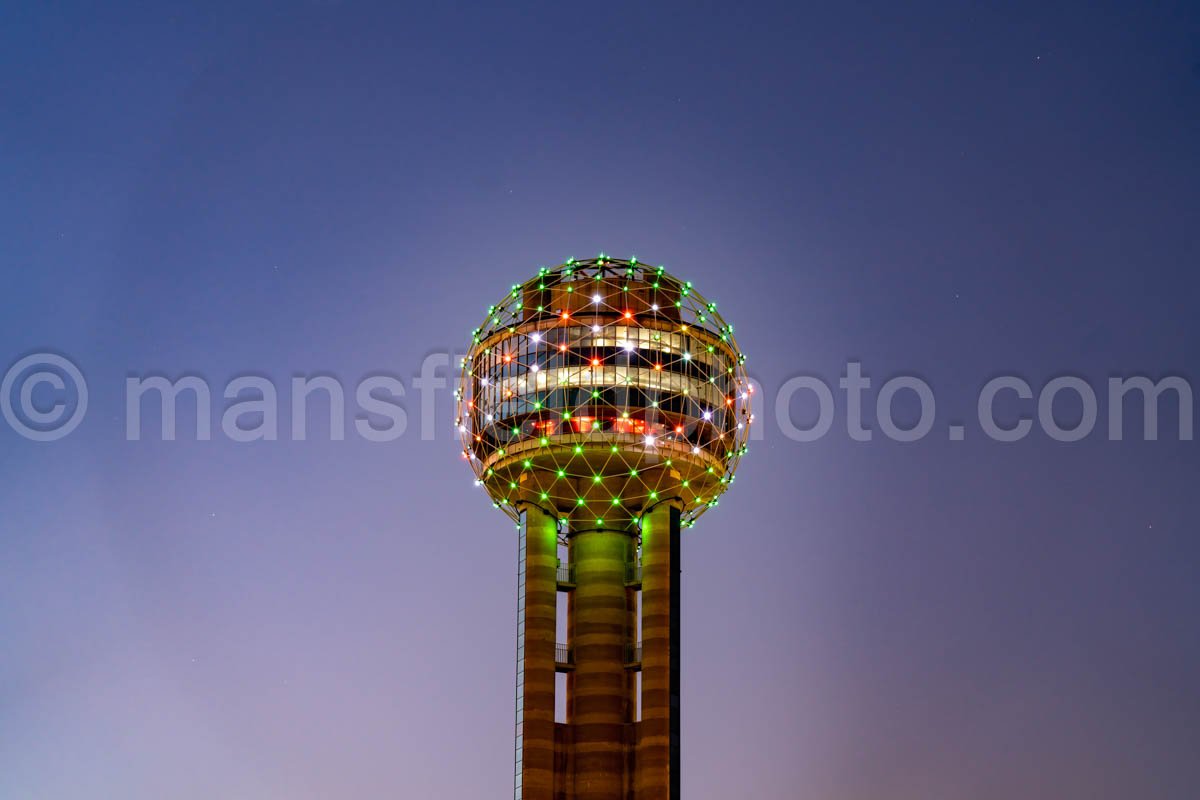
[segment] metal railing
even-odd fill
[[[573,584],[576,582],[575,575],[575,565],[559,563],[556,570],[556,579],[559,584]]]
[[[625,653],[625,663],[628,665],[637,665],[641,663],[643,650],[641,642],[626,644]]]
[[[557,665],[572,666],[574,663],[574,658],[573,649],[566,644],[560,643],[556,643],[555,652],[555,660]]]

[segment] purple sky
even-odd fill
[[[734,487],[684,540],[683,785],[689,799],[1179,800],[1200,786],[1200,492],[1200,451],[1165,413],[1161,441],[1057,443],[1038,431],[1016,444],[989,443],[971,423],[980,386],[1003,372],[1039,385],[1068,373],[1102,388],[1109,375],[1194,376],[1200,352],[1200,10],[1195,4],[974,6],[738,7],[440,8],[316,2],[168,10],[156,4],[23,4],[0,15],[0,372],[28,352],[67,354],[88,376],[91,403],[81,428],[59,443],[26,442],[0,421],[0,798],[152,800],[507,797],[512,781],[516,536],[458,461],[449,391],[438,394],[435,441],[421,441],[419,401],[409,390],[407,435],[389,445],[310,432],[310,441],[261,442],[199,441],[124,441],[125,376],[198,373],[219,389],[235,375],[333,374],[349,384],[385,372],[411,383],[427,353],[461,349],[489,303],[541,265],[604,251],[662,263],[721,304],[763,387],[764,440],[753,443]],[[851,442],[842,417],[818,443],[790,442],[775,423],[773,392],[792,375],[815,374],[834,386],[849,359],[879,382],[898,373],[921,375],[938,393],[936,433],[919,443]],[[967,441],[948,442],[949,423],[967,422]]]

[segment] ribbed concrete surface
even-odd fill
[[[557,555],[557,534],[556,519],[534,506],[523,507],[526,523],[525,615],[525,657],[523,697],[524,729],[522,769],[523,781],[522,800],[554,800],[555,714],[555,660],[557,593],[556,577]]]
[[[624,667],[625,649],[632,636],[624,579],[626,562],[631,559],[632,539],[625,531],[580,531],[572,536],[571,545],[576,574],[571,631],[575,655],[575,670],[568,680],[570,696],[568,723],[572,726],[574,775],[571,797],[575,800],[622,800],[625,796],[625,727],[632,719],[626,671]]]
[[[639,724],[634,783],[636,800],[678,800],[679,697],[678,674],[678,593],[679,511],[663,503],[642,517],[642,564],[643,570],[642,613],[642,716]]]

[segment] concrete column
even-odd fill
[[[525,553],[520,576],[523,587],[523,634],[518,643],[518,715],[517,744],[520,763],[520,791],[515,795],[522,800],[553,800],[555,735],[555,660],[557,593],[556,575],[557,555],[557,526],[555,517],[532,504],[521,507]]]
[[[571,549],[575,565],[576,583],[572,605],[572,626],[575,668],[568,680],[571,699],[568,722],[572,727],[574,759],[573,800],[622,800],[625,796],[625,727],[632,719],[624,660],[626,644],[630,638],[628,607],[624,583],[625,565],[630,556],[632,537],[625,531],[587,530],[572,534]]]
[[[634,782],[636,800],[680,800],[680,686],[679,682],[680,652],[679,596],[680,550],[680,510],[673,505],[660,504],[642,517],[642,676],[641,721],[638,726],[638,741]]]

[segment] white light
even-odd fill
[[[597,304],[601,302],[602,298],[600,294],[594,294],[592,298],[593,303]]]
[[[651,309],[652,311],[656,312],[659,310],[659,306],[656,304],[652,304]]]
[[[489,379],[485,377],[481,379],[481,384],[485,386],[490,384],[489,383]]]
[[[712,417],[712,412],[710,411],[707,411],[703,412],[703,418],[707,421],[711,421]]]
[[[539,365],[533,363],[530,367],[530,371],[536,373],[539,369]]]
[[[493,415],[489,414],[487,414],[485,418],[489,422],[493,421]]]
[[[632,352],[636,349],[636,345],[632,342],[625,342],[622,346],[626,352]]]
[[[686,352],[684,353],[683,354],[683,359],[686,361],[690,361],[691,356],[690,353]]]
[[[645,445],[648,447],[655,447],[656,441],[654,437],[648,434],[645,438]]]
[[[531,337],[532,341],[537,342],[542,342],[542,337],[540,333],[534,332]]]
[[[592,330],[593,333],[600,333],[601,331],[601,326],[599,325],[593,325]]]
[[[692,453],[698,455],[700,454],[700,449],[698,446],[694,446],[692,450]]]

